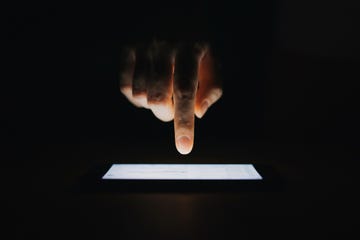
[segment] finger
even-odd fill
[[[198,118],[202,118],[210,106],[216,102],[222,95],[222,89],[220,79],[217,73],[217,67],[215,61],[208,47],[200,62],[199,67],[198,78],[199,82],[198,91],[196,97],[195,110],[195,114]]]
[[[152,47],[151,51],[152,61],[153,64],[150,78],[146,80],[147,88],[147,101],[150,108],[156,117],[163,121],[169,121],[173,120],[174,116],[174,110],[172,98],[173,90],[173,84],[174,56],[173,49],[168,45],[164,43],[159,43],[155,42]]]
[[[135,63],[135,50],[132,48],[128,47],[124,47],[120,53],[120,90],[126,97],[130,102],[139,107],[141,107],[140,106],[133,97],[132,92],[132,84],[134,71]]]
[[[185,46],[177,52],[175,61],[174,84],[174,95],[173,93],[175,110],[174,119],[175,141],[177,150],[182,154],[186,154],[190,153],[193,147],[194,137],[194,112],[195,98],[198,82],[197,77],[199,61],[201,50],[198,46]]]
[[[147,103],[147,97],[146,82],[149,77],[150,73],[151,61],[148,49],[143,46],[142,46],[137,49],[136,54],[136,63],[134,71],[134,75],[132,83],[132,95],[133,99],[139,107],[149,108],[149,107]]]

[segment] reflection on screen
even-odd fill
[[[143,179],[164,180],[241,180],[259,180],[263,178],[260,175],[256,170],[252,164],[113,164],[107,172],[102,178],[105,179],[121,179],[126,180],[135,179],[139,180]]]

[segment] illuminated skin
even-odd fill
[[[202,118],[210,106],[216,102],[222,95],[222,90],[220,80],[216,74],[216,67],[215,62],[208,45],[204,44],[190,44],[174,47],[164,42],[155,42],[148,47],[126,48],[122,54],[122,61],[120,75],[120,90],[133,105],[140,107],[150,109],[157,118],[165,122],[174,120],[175,144],[178,151],[182,154],[186,154],[190,153],[193,147],[194,139],[194,128],[195,114],[198,118]]]

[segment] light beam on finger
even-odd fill
[[[175,60],[174,87],[174,108],[175,106],[174,122],[175,142],[177,150],[182,154],[187,154],[191,152],[194,142],[194,115],[195,99],[198,83],[197,76],[199,61],[201,50],[195,46],[186,46],[178,51]]]

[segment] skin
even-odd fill
[[[178,151],[182,154],[189,154],[193,148],[194,140],[194,125],[195,117],[202,118],[210,106],[211,106],[221,97],[222,93],[221,83],[216,73],[216,65],[209,46],[205,44],[185,44],[175,47],[165,42],[154,42],[149,46],[142,46],[125,48],[121,55],[120,86],[120,90],[134,106],[151,110],[156,117],[162,121],[167,122],[174,120],[175,144]]]

